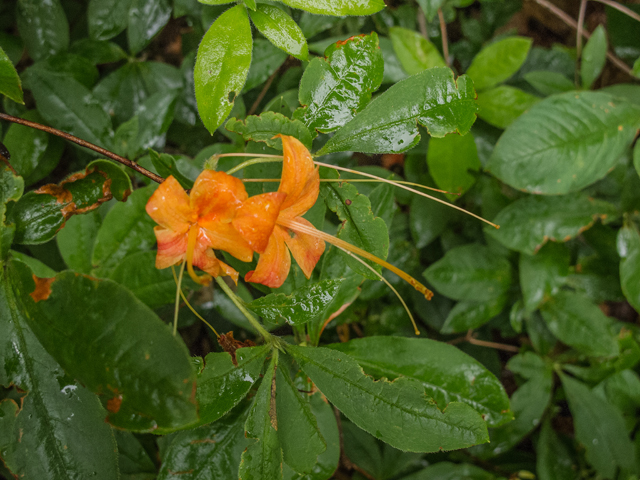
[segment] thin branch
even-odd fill
[[[450,67],[449,51],[448,46],[448,41],[447,28],[443,13],[442,8],[438,9],[438,14],[440,26],[442,41],[443,54],[446,65]]]
[[[421,8],[420,7],[420,12],[417,16],[418,18],[418,22],[421,35],[426,39],[429,40],[428,32],[427,28],[426,19],[425,13],[423,12]]]
[[[465,336],[459,337],[447,342],[448,344],[455,345],[455,344],[465,342],[476,345],[495,349],[517,353],[520,349],[516,346],[487,341],[479,340],[475,338],[475,335],[472,329],[470,329]]]
[[[582,41],[583,29],[584,21],[586,13],[587,0],[581,0],[577,25],[576,42],[576,57],[579,63],[582,63]],[[580,83],[580,77],[578,68],[576,68],[575,73],[575,82],[578,87]]]
[[[640,14],[639,14],[623,5],[617,2],[610,0],[594,0],[606,5],[619,11],[623,13],[637,21],[640,22]]]
[[[51,127],[2,113],[0,113],[0,119],[15,123],[46,132],[72,142],[76,144],[94,151],[104,156],[120,163],[132,169],[158,183],[161,183],[166,179],[144,168],[132,161],[86,141],[77,137]]]
[[[280,70],[280,66],[279,68],[275,70],[267,80],[263,88],[248,112],[247,116],[253,115],[256,111],[271,85],[275,79]]]

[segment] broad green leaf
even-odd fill
[[[204,369],[198,373],[196,397],[199,407],[200,423],[205,424],[214,422],[224,415],[245,398],[253,384],[259,379],[265,359],[270,350],[268,344],[258,347],[251,347],[239,348],[235,353],[236,366],[233,361],[231,355],[225,352],[212,352],[206,356]]]
[[[451,219],[451,211],[450,207],[421,196],[413,195],[410,208],[410,226],[412,237],[417,248],[422,248],[432,243],[437,237],[443,233]],[[433,192],[435,196],[444,200],[444,196]],[[435,186],[434,182],[429,182],[433,185],[426,184],[430,186]],[[425,216],[424,212],[430,212]]]
[[[609,328],[610,320],[599,308],[586,297],[580,294],[566,291],[562,291],[541,305],[541,313],[548,327],[555,336],[564,343],[587,355],[608,357],[618,355],[619,349],[616,337],[611,333]]]
[[[434,19],[437,14],[438,9],[442,7],[446,0],[416,0],[418,4],[422,10],[424,14],[430,22]]]
[[[337,214],[342,223],[337,236],[342,239],[384,260],[388,256],[389,242],[388,229],[383,219],[374,216],[369,199],[357,191],[356,187],[348,183],[322,182],[320,191],[329,209]],[[344,259],[353,270],[367,278],[376,280],[380,278],[352,257],[343,253]],[[339,178],[333,170],[327,173],[321,172],[325,178]],[[381,266],[367,261],[376,271],[381,272]]]
[[[413,75],[429,68],[436,67],[446,67],[446,64],[435,45],[415,31],[400,27],[393,27],[389,29],[389,36],[392,42],[393,48],[405,72],[409,75]]]
[[[477,100],[479,110],[477,115],[490,124],[499,128],[506,128],[521,115],[528,110],[540,100],[539,98],[523,91],[517,88],[505,85],[502,85],[491,89],[479,92]]]
[[[118,461],[121,478],[127,480],[150,480],[156,478],[156,466],[143,446],[136,436],[130,432],[113,429],[118,448]]]
[[[625,225],[618,233],[617,243],[618,251],[620,258],[620,282],[624,295],[635,310],[640,312],[640,283],[638,279],[640,275],[640,236],[635,228],[629,225]]]
[[[94,241],[101,224],[101,215],[97,212],[91,212],[84,215],[77,215],[70,218],[66,223],[64,228],[58,232],[56,239],[59,250],[67,266],[71,269],[84,274],[89,274],[92,269],[92,254]]]
[[[181,478],[188,478],[233,479],[238,478],[238,466],[241,455],[249,443],[244,434],[244,424],[247,414],[246,407],[239,407],[239,410],[235,410],[226,417],[210,425],[203,426],[178,433],[172,440],[163,458],[162,464],[158,476],[158,480],[177,480]]]
[[[349,0],[280,0],[285,4],[291,7],[307,11],[314,14],[338,16],[351,15],[356,15],[360,16],[371,15],[383,9],[385,6],[384,0],[363,0],[356,2]]]
[[[28,193],[20,199],[10,213],[10,221],[16,224],[15,242],[23,244],[40,244],[52,239],[55,235],[64,225],[67,219],[73,215],[84,214],[98,207],[103,203],[113,198],[124,201],[130,192],[131,184],[129,177],[121,169],[111,162],[100,160],[89,164],[84,172],[79,172],[70,176],[59,184],[50,184]]]
[[[624,415],[627,426],[631,429],[635,426],[636,409],[640,406],[640,378],[636,372],[630,369],[626,369],[613,374],[597,385],[593,391],[607,401],[618,408]]]
[[[99,72],[95,65],[85,58],[78,55],[67,53],[62,53],[47,58],[37,62],[23,73],[24,88],[31,89],[31,85],[30,80],[32,71],[37,70],[41,76],[54,75],[65,75],[75,80],[88,89],[92,89],[99,77]]]
[[[639,176],[640,176],[640,143],[636,143],[633,153],[633,162],[635,169]]]
[[[450,310],[440,330],[443,334],[460,333],[465,332],[471,329],[479,328],[501,313],[507,303],[508,295],[503,295],[494,299],[487,301],[460,301]]]
[[[559,198],[532,195],[517,200],[505,208],[492,220],[499,225],[501,229],[488,228],[484,231],[510,249],[519,251],[526,254],[533,255],[549,240],[556,242],[565,242],[573,238],[594,225],[596,219],[605,219],[618,213],[614,205],[604,201],[592,199],[584,195],[576,193]]]
[[[303,108],[294,113],[294,117],[302,121],[313,131],[317,130],[324,133],[333,131],[347,123],[370,102],[372,93],[378,89],[381,84],[384,66],[382,57],[378,44],[378,35],[373,34],[356,36],[330,45],[325,51],[325,58],[314,58],[306,68],[300,84],[299,101]]]
[[[532,43],[532,39],[523,37],[509,37],[490,44],[478,53],[474,58],[466,73],[473,81],[473,85],[478,91],[487,89],[497,85],[513,76],[520,68],[526,59]]]
[[[620,157],[632,142],[640,123],[640,107],[600,92],[569,92],[564,94],[549,97],[539,102],[509,126],[498,142],[486,167],[493,175],[514,188],[532,193],[550,195],[563,194],[579,190],[605,176],[618,161]]]
[[[35,129],[14,123],[8,129],[4,138],[3,143],[11,154],[11,164],[24,179],[27,186],[42,180],[57,166],[64,149],[64,141],[60,138]],[[25,113],[22,118],[39,123],[43,123],[42,117],[34,109]]]
[[[537,475],[540,480],[575,480],[577,476],[578,467],[575,463],[569,450],[556,433],[553,428],[550,421],[546,420],[543,424],[536,447],[536,471]]]
[[[82,38],[71,45],[69,52],[82,57],[88,60],[95,65],[118,62],[118,61],[126,58],[127,54],[115,43],[107,41],[96,40],[89,38]]]
[[[417,380],[424,386],[426,394],[434,399],[435,403],[443,408],[452,401],[466,403],[478,411],[489,426],[498,426],[512,419],[508,398],[499,380],[476,360],[451,345],[427,339],[381,336],[355,339],[345,343],[330,344],[330,348],[338,350],[355,359],[368,375],[378,378],[384,377],[392,380],[401,376]]]
[[[188,178],[178,170],[175,157],[166,153],[159,154],[153,150],[149,150],[149,154],[157,173],[166,178],[172,176],[177,180],[184,189],[189,189],[193,187],[194,182]]]
[[[402,477],[402,480],[493,480],[498,480],[498,477],[475,465],[464,463],[457,464],[445,461],[439,461],[411,475]]]
[[[23,253],[11,250],[11,257],[15,260],[23,263],[27,265],[34,275],[41,278],[51,278],[55,276],[56,272],[51,268],[46,265],[39,260]]]
[[[20,406],[12,400],[4,399],[0,404],[0,450],[4,462],[13,474],[21,478],[35,479],[56,478],[92,478],[110,480],[118,477],[118,468],[115,443],[111,429],[104,421],[105,412],[96,397],[81,385],[70,378],[40,344],[27,324],[28,320],[22,302],[29,292],[25,291],[25,283],[32,282],[30,270],[23,264],[13,262],[9,267],[0,269],[0,363],[4,366],[0,371],[0,385],[8,387],[12,384],[27,393]]]
[[[11,61],[2,48],[0,46],[0,93],[6,96],[17,103],[24,104],[22,86],[20,79]]]
[[[59,0],[50,0],[46,2],[35,0],[19,0],[17,4],[16,17],[18,29],[32,59],[37,61],[52,55],[66,51],[69,45],[69,26],[65,12]]]
[[[441,138],[434,138],[430,140],[427,155],[427,162],[430,174],[439,188],[450,192],[463,193],[469,189],[476,181],[476,177],[469,173],[469,170],[477,172],[482,167],[478,154],[476,145],[472,134],[462,135],[451,134]],[[446,195],[451,201],[460,198],[456,195]]]
[[[287,349],[294,357],[304,372],[330,401],[352,421],[361,428],[396,448],[407,451],[432,452],[462,448],[487,441],[488,437],[485,424],[478,413],[467,404],[456,402],[449,403],[444,412],[426,398],[424,386],[414,379],[399,378],[392,382],[384,380],[376,381],[365,375],[355,360],[343,353],[324,348],[303,347],[288,345]],[[398,425],[404,426],[399,430]]]
[[[562,384],[565,391],[574,422],[576,440],[584,446],[587,460],[603,478],[614,478],[617,467],[631,471],[635,471],[633,445],[628,436],[621,413],[612,405],[598,397],[584,384],[566,375],[561,375]]]
[[[277,434],[282,449],[284,462],[297,472],[302,473],[311,473],[319,455],[327,450],[327,444],[318,428],[317,421],[310,409],[308,403],[300,394],[290,378],[289,373],[280,368],[276,372],[276,400],[277,422],[278,427]]]
[[[565,246],[560,244],[550,243],[535,255],[521,254],[519,262],[520,285],[523,297],[525,309],[530,313],[537,309],[539,305],[552,296],[556,295],[560,289],[565,283],[569,274],[570,252]]]
[[[308,59],[308,48],[305,36],[301,29],[290,16],[281,9],[275,6],[264,4],[257,4],[250,13],[251,19],[258,30],[277,47],[283,50],[287,53],[303,61]]]
[[[396,83],[408,77],[403,69],[400,62],[395,53],[391,40],[384,37],[379,37],[379,43],[384,62],[383,84]]]
[[[105,217],[96,237],[92,257],[92,264],[98,275],[106,275],[119,264],[122,259],[130,254],[151,249],[156,241],[153,231],[155,223],[147,214],[145,210],[146,203],[157,186],[152,185],[147,187],[137,190],[129,197],[127,202],[115,205]]]
[[[541,70],[543,71],[534,71],[527,73],[523,76],[528,83],[545,96],[567,92],[575,89],[575,85],[571,80],[561,73]]]
[[[224,12],[213,24],[206,33],[199,47],[194,71],[195,93],[199,112],[206,128],[213,134],[232,110],[235,99],[241,92],[246,80],[251,62],[252,44],[251,26],[244,5],[237,5]]]
[[[265,112],[258,116],[252,115],[243,120],[239,120],[231,117],[224,127],[228,130],[242,135],[245,141],[264,142],[268,147],[282,150],[282,142],[280,138],[272,138],[279,134],[289,135],[298,139],[310,150],[312,142],[312,137],[306,125],[298,120],[292,120],[280,113],[270,112]]]
[[[316,36],[316,35],[329,29],[342,20],[340,17],[313,14],[303,11],[298,21],[298,25],[299,25],[306,38],[310,39]],[[326,47],[317,53],[321,54],[325,49]]]
[[[6,207],[8,202],[15,202],[22,196],[24,188],[24,182],[21,176],[16,176],[7,166],[3,165],[0,168],[0,267],[2,267],[5,258],[9,251],[15,232],[15,225],[6,222]]]
[[[419,73],[395,84],[373,101],[361,112],[335,134],[318,153],[318,155],[342,151],[356,151],[370,153],[397,153],[405,151],[416,145],[420,139],[417,123],[424,125],[431,136],[442,137],[448,133],[456,132],[466,134],[475,120],[476,114],[475,92],[468,76],[461,76],[455,81],[451,69],[436,67]]]
[[[263,378],[261,384],[255,397],[245,425],[245,437],[257,439],[248,446],[242,454],[239,470],[239,478],[245,480],[282,479],[282,451],[280,447],[277,430],[278,426],[276,408],[276,382],[277,352],[275,352]]]
[[[606,55],[608,47],[605,28],[601,25],[598,25],[591,35],[582,52],[581,63],[580,67],[582,82],[582,87],[587,90],[591,88],[596,79],[599,77],[606,62]]]
[[[87,10],[88,25],[90,37],[95,40],[108,40],[114,37],[123,31],[127,27],[129,20],[129,9],[133,0],[90,0]]]
[[[280,318],[284,318],[291,325],[301,325],[317,318],[325,313],[327,309],[338,293],[344,279],[339,278],[326,280],[297,289],[289,295],[273,293],[255,300],[246,306],[272,324],[278,322]]]
[[[256,2],[256,0],[243,0],[243,1],[247,7],[248,7],[252,10],[255,11],[257,7]]]
[[[224,4],[233,3],[233,0],[198,0],[198,2],[203,4],[210,5],[222,5]]]
[[[131,0],[131,4],[128,14],[128,25],[127,34],[130,51],[134,54],[139,53],[165,25],[170,19],[172,11],[172,3],[168,0]]]
[[[262,84],[270,78],[280,67],[284,63],[287,58],[287,54],[283,51],[276,47],[270,42],[264,39],[259,38],[254,41],[251,64],[243,90],[246,92]],[[243,116],[241,115],[235,114],[235,116]]]
[[[482,302],[503,296],[510,287],[512,279],[511,265],[508,260],[487,247],[479,244],[470,244],[453,248],[446,253],[444,257],[425,270],[424,275],[431,285],[440,293],[450,298],[457,300]]]
[[[194,423],[198,419],[194,395],[196,377],[189,361],[189,354],[183,343],[171,334],[171,330],[147,307],[123,287],[110,280],[98,280],[69,271],[58,274],[48,286],[49,292],[33,296],[37,299],[29,305],[29,325],[45,348],[63,367],[72,376],[101,397],[109,413],[108,421],[115,426],[137,431],[170,430]]]

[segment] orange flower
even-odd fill
[[[268,237],[275,220],[277,210],[284,196],[276,194],[265,194],[249,199],[242,181],[223,172],[204,170],[197,179],[189,196],[172,176],[165,180],[149,199],[146,208],[147,213],[160,225],[154,229],[158,245],[156,267],[161,269],[178,264],[186,260],[189,274],[197,283],[206,284],[210,280],[210,276],[196,276],[192,266],[198,267],[214,277],[229,275],[237,284],[238,272],[215,257],[213,249],[226,251],[242,261],[249,262],[253,257],[253,249],[231,224],[241,207],[252,209],[255,217],[249,237]]]
[[[263,201],[252,197],[253,205],[249,208],[242,207],[233,224],[255,251],[261,254],[256,269],[245,276],[246,281],[263,284],[272,288],[280,287],[288,275],[291,264],[290,252],[307,278],[311,276],[312,271],[325,249],[325,242],[313,234],[317,231],[312,224],[302,217],[316,202],[319,192],[319,173],[308,150],[294,137],[278,135],[283,141],[283,167],[281,181],[277,194],[277,200],[271,203],[275,206],[279,200],[277,219],[269,237],[262,236],[266,229],[262,229],[259,236],[252,232],[252,223],[255,217],[250,215],[250,210],[260,208],[264,211]],[[311,234],[293,230],[287,226],[290,222],[308,228]]]

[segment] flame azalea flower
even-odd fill
[[[146,211],[158,225],[154,230],[158,245],[156,260],[156,267],[160,269],[166,268],[186,261],[189,274],[198,283],[205,284],[209,282],[210,276],[196,276],[192,266],[198,267],[213,277],[230,275],[237,284],[238,272],[215,257],[213,249],[225,251],[246,263],[252,260],[254,251],[248,241],[232,226],[232,222],[241,207],[245,207],[243,217],[247,217],[247,209],[252,216],[251,231],[246,235],[249,239],[267,237],[272,230],[278,208],[282,201],[284,195],[274,194],[263,194],[249,199],[242,181],[223,172],[204,170],[197,179],[189,196],[172,176],[168,177],[153,194],[146,205]]]

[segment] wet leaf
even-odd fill
[[[246,92],[264,83],[284,63],[287,58],[287,54],[267,40],[259,38],[254,41],[251,66],[248,73],[246,83],[242,91]]]
[[[172,6],[169,0],[131,0],[131,4],[128,14],[128,25],[127,34],[129,46],[132,54],[137,54],[147,45],[155,35],[159,33],[171,17]]]
[[[273,5],[261,4],[257,4],[250,13],[251,19],[258,30],[277,47],[283,50],[287,53],[301,60],[308,60],[308,48],[305,36],[300,28],[290,16],[281,9]]]
[[[518,71],[526,59],[532,43],[531,38],[519,37],[509,37],[490,44],[478,53],[465,73],[473,80],[473,84],[477,91],[488,89],[508,79]]]
[[[582,80],[582,87],[587,90],[591,88],[596,79],[599,77],[606,62],[606,55],[608,46],[605,29],[602,25],[598,25],[587,42],[582,53],[580,69]]]
[[[530,313],[537,309],[539,305],[552,296],[556,295],[560,289],[565,283],[569,274],[570,252],[565,246],[560,244],[550,243],[535,255],[521,254],[519,263],[520,283],[525,309]]]
[[[453,463],[445,461],[440,461],[431,465],[424,469],[410,475],[402,478],[402,480],[429,480],[433,479],[444,480],[454,479],[475,480],[497,480],[503,477],[497,477],[483,469],[474,465],[465,463]]]
[[[6,222],[6,210],[8,202],[15,202],[22,196],[24,188],[24,183],[22,177],[15,175],[7,166],[3,165],[0,168],[0,267],[2,266],[5,258],[9,251],[15,232],[15,225]]]
[[[488,301],[460,301],[451,309],[445,320],[440,330],[443,334],[462,333],[472,329],[478,328],[484,325],[501,313],[507,303],[508,295],[504,295]]]
[[[16,14],[18,29],[32,59],[37,61],[52,55],[66,51],[69,45],[69,25],[63,8],[59,0],[51,0],[43,3],[37,0],[20,0],[17,4]]]
[[[561,73],[541,70],[542,71],[534,71],[527,73],[523,76],[528,83],[545,96],[567,92],[575,89],[575,85],[571,80]]]
[[[389,29],[389,36],[392,42],[393,48],[405,72],[409,75],[413,75],[429,68],[436,67],[446,67],[446,64],[436,47],[431,42],[415,31],[400,27],[393,27]]]
[[[56,239],[59,250],[67,266],[71,269],[80,273],[89,274],[92,269],[92,257],[93,245],[102,220],[99,212],[91,212],[84,215],[77,215],[70,218],[66,223],[64,228],[58,232]]]
[[[292,120],[280,113],[270,112],[265,112],[258,116],[252,115],[243,120],[239,120],[234,117],[229,119],[225,126],[227,130],[240,134],[245,141],[264,142],[268,147],[282,150],[282,142],[280,138],[273,138],[279,134],[293,136],[299,140],[309,149],[311,148],[312,138],[308,128],[305,124],[298,120]]]
[[[8,56],[0,46],[0,93],[6,96],[17,103],[24,104],[22,86],[20,78]]]
[[[285,4],[291,7],[307,11],[314,14],[338,16],[349,15],[357,15],[361,16],[373,14],[383,9],[385,6],[384,0],[363,0],[356,3],[349,0],[280,0]]]
[[[479,92],[477,100],[479,110],[478,116],[493,126],[500,128],[506,128],[521,115],[528,110],[540,100],[539,98],[514,87],[502,85],[491,89]]]
[[[434,138],[430,140],[427,155],[427,163],[429,167],[429,172],[438,187],[444,190],[461,194],[468,190],[476,181],[476,177],[468,171],[479,171],[481,165],[473,135],[469,134],[463,136],[452,134],[441,138]],[[454,200],[460,197],[456,195],[446,195],[449,200]]]
[[[634,226],[626,225],[618,233],[617,242],[618,252],[620,256],[620,281],[623,293],[629,302],[636,311],[640,311],[640,286],[638,280],[638,276],[640,272],[640,236]]]
[[[96,40],[89,38],[83,38],[73,43],[70,48],[69,52],[82,57],[88,60],[95,65],[118,62],[118,61],[126,58],[127,54],[116,44],[112,42]]]
[[[133,0],[90,0],[87,10],[89,33],[90,37],[95,40],[108,40],[114,37],[123,31],[127,26],[129,19],[129,9]]]

